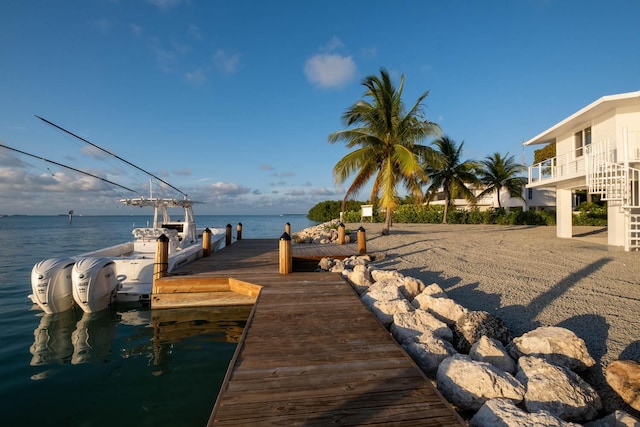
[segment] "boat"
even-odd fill
[[[203,253],[202,237],[204,230],[196,228],[192,206],[195,202],[185,199],[146,197],[120,199],[124,205],[138,207],[153,207],[154,211],[152,226],[132,229],[133,240],[94,251],[66,258],[53,258],[40,261],[33,266],[31,277],[32,293],[29,298],[42,310],[48,314],[58,313],[69,309],[75,304],[87,313],[97,312],[105,309],[114,302],[133,303],[149,303],[152,293],[155,258],[158,238],[163,235],[168,239],[168,260],[167,273],[171,273],[177,269],[201,257]],[[210,227],[211,247],[212,253],[225,245],[226,229]],[[174,207],[182,212],[182,219],[176,220],[171,218],[170,211]]]

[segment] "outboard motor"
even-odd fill
[[[73,298],[84,312],[89,313],[100,311],[106,308],[115,300],[116,296],[118,282],[116,276],[116,269],[114,261],[108,258],[88,257],[76,262],[73,268],[72,277]]]
[[[62,312],[68,310],[73,306],[72,285],[72,268],[75,262],[72,258],[52,258],[38,262],[33,268],[31,275],[32,294],[31,299],[36,304],[47,314],[52,314]]]

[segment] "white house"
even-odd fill
[[[511,197],[507,189],[502,188],[500,195],[501,206],[506,209],[520,208],[526,211],[529,209],[537,210],[555,207],[555,191],[552,189],[539,189],[525,188],[522,195],[523,199],[515,197]],[[457,198],[452,200],[452,204],[458,209],[466,210],[476,208],[482,211],[494,208],[498,208],[497,194],[494,192],[477,199],[475,205],[463,198]],[[438,191],[429,203],[433,205],[445,205],[445,196],[443,191]],[[472,193],[477,197],[485,188],[471,188]]]
[[[585,189],[592,194],[597,194],[608,203],[608,245],[624,247],[627,251],[640,249],[640,201],[638,184],[640,177],[640,91],[614,95],[604,96],[524,143],[525,146],[556,142],[556,157],[529,167],[528,188],[556,188],[557,236],[563,238],[572,238],[572,191]]]

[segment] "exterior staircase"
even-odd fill
[[[625,213],[625,251],[631,251],[640,250],[640,196],[639,192],[640,170],[629,166],[625,163],[617,163],[614,151],[610,151],[608,141],[586,147],[586,179],[589,193],[600,195],[602,201],[618,201]]]

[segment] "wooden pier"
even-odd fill
[[[464,424],[461,418],[439,393],[431,382],[362,303],[357,295],[340,274],[298,271],[308,269],[308,260],[332,255],[343,258],[357,253],[356,245],[293,245],[293,273],[279,274],[278,240],[274,239],[238,240],[234,244],[184,267],[177,274],[157,280],[152,307],[170,306],[172,302],[194,292],[200,301],[213,306],[218,291],[222,304],[253,304],[253,308],[213,409],[207,426],[242,425],[287,425],[322,426],[328,425],[459,426]]]

